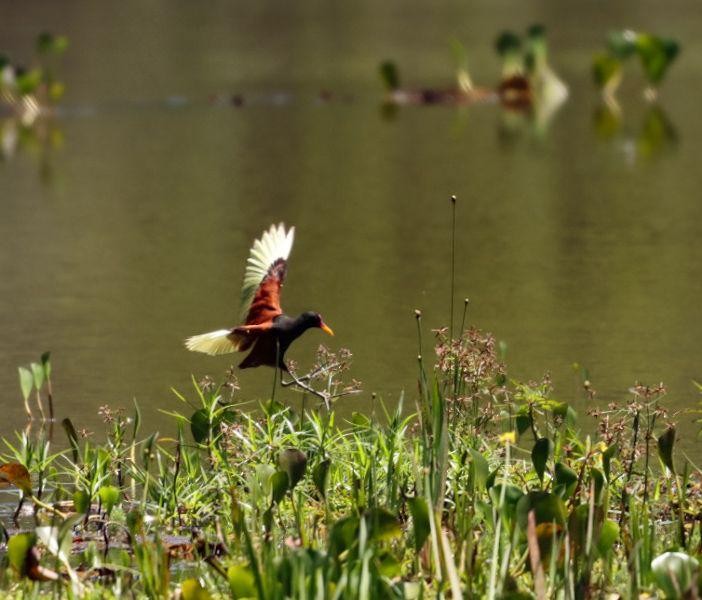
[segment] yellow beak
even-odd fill
[[[334,332],[333,331],[329,326],[322,322],[320,326],[321,329],[328,334],[332,336],[334,336]]]

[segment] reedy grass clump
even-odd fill
[[[632,388],[628,402],[592,412],[598,431],[587,436],[578,430],[578,417],[570,405],[553,397],[550,380],[524,383],[508,379],[503,350],[490,334],[471,328],[452,338],[446,330],[435,331],[434,359],[419,354],[415,414],[405,413],[406,400],[379,419],[357,413],[341,424],[333,410],[296,409],[271,399],[252,412],[239,401],[241,393],[230,372],[220,385],[207,378],[179,397],[190,407],[185,414],[174,414],[173,435],[141,435],[141,414],[101,408],[108,432],[104,444],[82,436],[66,421],[70,449],[51,455],[47,435],[20,433],[14,443],[6,440],[0,482],[20,487],[33,511],[21,513],[19,529],[5,521],[0,591],[8,596],[141,597],[376,598],[460,597],[517,598],[539,597],[584,598],[616,592],[628,597],[660,588],[673,597],[689,594],[699,586],[696,557],[702,549],[700,473],[674,453],[675,429],[666,419],[662,386]],[[326,352],[319,360],[348,367],[348,354],[337,360]],[[328,386],[341,386],[339,370],[328,373]],[[593,386],[585,381],[583,392],[593,401]],[[422,333],[421,313],[417,314],[418,332]]]

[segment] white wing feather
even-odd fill
[[[241,312],[243,319],[246,315],[260,284],[266,276],[271,266],[279,259],[287,260],[292,248],[295,228],[291,227],[286,233],[284,223],[277,226],[273,225],[262,234],[261,238],[256,240],[251,248],[244,277],[241,295]]]
[[[191,351],[202,352],[211,355],[219,355],[234,352],[238,350],[238,343],[230,338],[231,330],[223,329],[187,338],[185,342],[186,348]]]

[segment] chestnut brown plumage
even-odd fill
[[[247,264],[242,291],[242,304],[243,324],[230,329],[224,329],[188,338],[185,343],[188,349],[214,355],[251,350],[239,366],[243,369],[266,365],[288,371],[284,358],[289,345],[308,329],[316,327],[333,336],[332,331],[323,321],[319,313],[308,311],[294,318],[283,313],[280,303],[280,294],[287,271],[287,261],[294,238],[294,227],[285,232],[285,225],[273,226],[254,242]]]

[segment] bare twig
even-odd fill
[[[324,401],[325,405],[328,410],[330,409],[330,397],[323,392],[316,390],[297,377],[291,373],[289,373],[293,380],[285,382],[281,377],[280,383],[281,387],[297,386],[303,390],[308,392],[320,398]]]
[[[336,362],[318,367],[309,373],[299,377],[289,370],[288,372],[292,380],[286,381],[281,377],[280,383],[282,387],[286,387],[295,386],[322,399],[328,411],[331,407],[331,401],[338,398],[360,392],[362,390],[354,389],[347,389],[337,393],[333,393],[317,390],[310,386],[308,382],[318,376],[324,374],[331,372],[341,366],[341,362]]]

